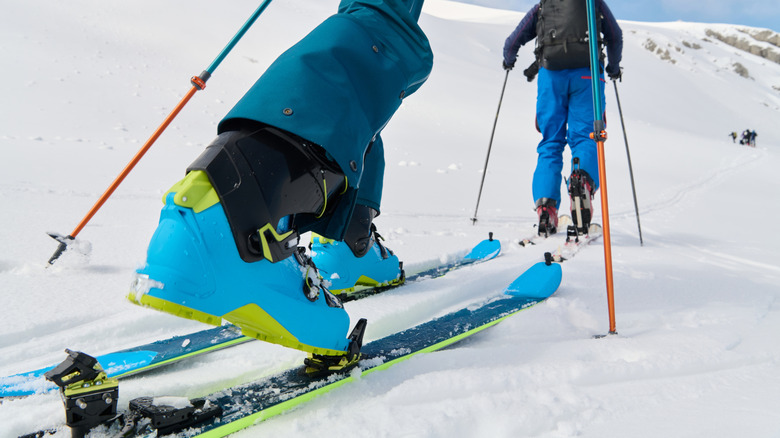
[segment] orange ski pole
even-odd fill
[[[601,203],[603,219],[602,223],[603,231],[605,268],[609,321],[609,334],[617,334],[615,318],[614,291],[613,272],[610,229],[608,200],[607,181],[606,177],[604,143],[607,137],[606,131],[602,131],[597,135],[591,134],[597,142]]]
[[[70,234],[65,236],[55,233],[47,233],[60,243],[58,247],[47,263],[53,264],[67,248],[68,242],[74,239],[103,205],[121,183],[193,96],[197,91],[205,89],[206,82],[218,66],[265,9],[270,4],[271,0],[264,0],[210,65],[200,75],[191,78],[192,87],[151,136],[93,206],[87,214]]]
[[[47,263],[52,264],[56,261],[66,249],[68,241],[72,241],[80,232],[97,212],[136,165],[191,98],[198,90],[205,88],[205,82],[199,81],[203,88],[199,85],[194,85],[190,90],[156,130],[143,146],[115,179],[76,227],[68,236],[64,236],[54,233],[48,233],[51,237],[60,242],[59,246]],[[196,78],[192,78],[194,84]]]

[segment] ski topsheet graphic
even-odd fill
[[[243,343],[254,339],[242,335],[238,329],[230,324],[200,331],[98,356],[96,358],[103,367],[109,377],[121,378],[144,372],[197,355],[203,354]],[[56,389],[55,385],[45,379],[43,375],[54,367],[50,366],[41,369],[0,378],[0,397],[21,397]]]
[[[171,398],[143,397],[130,401],[130,410],[121,415],[122,421],[103,421],[98,417],[91,424],[99,424],[101,436],[152,436],[186,430],[186,436],[222,437],[255,424],[365,375],[381,370],[421,353],[437,351],[485,329],[544,300],[557,290],[562,278],[561,264],[552,262],[552,256],[548,253],[545,261],[532,265],[498,295],[424,323],[366,344],[361,348],[361,359],[357,367],[349,372],[316,377],[307,376],[300,367],[251,383],[229,388],[202,398],[193,400],[180,399],[168,404]],[[74,417],[83,420],[85,415],[80,406],[89,409],[89,405],[73,403],[72,398],[88,399],[84,393],[74,392],[74,388],[81,389],[77,384],[61,385],[68,418]],[[103,407],[106,396],[102,394],[95,403]]]
[[[241,344],[255,339],[241,334],[240,329],[232,325],[225,325],[118,351],[95,357],[104,369],[108,377],[122,378],[135,375],[189,358]],[[408,274],[405,282],[412,282],[441,276],[452,270],[492,259],[499,255],[501,249],[500,242],[492,238],[492,232],[490,238],[480,242],[464,255],[453,260],[440,263],[432,267],[428,266],[416,272]],[[48,367],[0,378],[0,397],[21,397],[53,390],[57,387],[43,377],[45,373],[54,367]],[[378,288],[363,288],[342,296],[343,301],[359,299],[403,285],[403,284]]]

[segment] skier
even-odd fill
[[[733,143],[736,143],[737,134],[736,132],[732,132],[729,134],[728,135],[732,137]]]
[[[752,130],[750,133],[750,142],[751,146],[755,147],[756,145],[756,138],[757,134],[755,130]]]
[[[574,196],[583,199],[581,210],[582,223],[577,223],[578,214],[572,213],[578,232],[587,232],[591,216],[591,200],[599,186],[597,143],[589,137],[593,130],[593,110],[586,2],[581,0],[542,0],[529,11],[505,41],[503,53],[503,67],[507,70],[514,68],[519,47],[536,38],[535,61],[524,73],[531,82],[538,68],[538,85],[536,111],[537,127],[543,137],[537,148],[538,158],[533,178],[532,192],[539,220],[538,234],[546,236],[557,232],[558,210],[561,199],[560,189],[563,165],[563,152],[567,142],[571,150],[572,162],[579,161],[579,166],[573,165],[568,187],[574,210]],[[606,72],[613,81],[621,78],[622,32],[613,15],[603,0],[596,0],[597,26],[603,37],[598,41],[605,44],[609,62]],[[602,108],[605,98],[601,87]],[[604,56],[602,52],[600,57],[603,64]]]
[[[139,270],[130,301],[190,319],[220,325],[223,319],[241,327],[243,334],[310,353],[306,361],[312,373],[345,369],[357,363],[365,320],[359,321],[347,339],[350,321],[338,297],[328,292],[327,283],[338,283],[335,288],[347,289],[357,283],[386,284],[402,281],[403,275],[398,258],[381,244],[372,221],[379,214],[384,170],[383,144],[380,134],[404,98],[415,92],[426,80],[432,68],[433,56],[426,36],[417,23],[424,0],[342,0],[336,12],[283,54],[262,75],[218,125],[218,136],[188,168],[185,178],[166,193],[159,225],[149,244],[145,266]],[[312,240],[312,260],[298,244],[300,234],[310,231],[318,234]]]
[[[747,129],[742,132],[740,143],[742,145],[750,145],[751,135],[751,129]]]

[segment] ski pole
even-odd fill
[[[503,84],[494,122],[490,138],[485,162],[475,210],[475,212],[471,220],[473,225],[475,225],[477,221],[477,214],[486,175],[493,141],[501,106],[506,86],[509,73],[510,70],[507,70]]]
[[[53,264],[67,248],[67,244],[75,238],[102,206],[164,131],[197,91],[204,89],[207,81],[216,69],[271,2],[271,0],[264,0],[261,4],[209,66],[198,76],[194,76],[190,79],[192,87],[160,125],[93,206],[72,232],[68,236],[63,236],[57,233],[47,233],[53,238],[59,242],[59,246],[48,261],[49,264]]]
[[[632,165],[626,131],[617,85],[617,81],[613,79],[613,83],[621,122],[626,150],[629,169],[631,183],[636,215],[639,236],[640,242],[640,246],[643,246],[643,241],[641,229],[640,217],[635,187]]]
[[[609,319],[609,334],[617,334],[615,321],[613,276],[610,229],[609,220],[607,184],[605,164],[604,143],[607,139],[601,99],[601,87],[599,69],[598,38],[589,38],[591,80],[592,86],[594,117],[594,132],[590,135],[597,143],[601,200],[603,219],[604,255]],[[598,35],[596,24],[594,0],[587,0],[588,35]]]

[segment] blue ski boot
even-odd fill
[[[344,241],[336,241],[313,234],[311,245],[311,255],[323,278],[330,283],[329,290],[335,294],[345,294],[354,291],[361,286],[378,287],[401,284],[405,279],[402,264],[394,253],[380,242],[384,239],[376,232],[376,227],[371,221],[377,211],[357,204]]]
[[[219,325],[225,320],[238,326],[245,335],[326,357],[356,359],[353,343],[348,337],[350,319],[339,299],[325,288],[316,267],[297,244],[300,239],[291,224],[294,210],[322,215],[324,199],[332,194],[321,189],[329,185],[335,193],[344,181],[343,175],[297,143],[280,131],[270,128],[257,131],[226,132],[220,135],[191,167],[189,173],[166,194],[158,227],[149,244],[145,266],[137,271],[136,280],[128,298],[134,303],[205,323]],[[302,205],[312,191],[319,197],[319,202]],[[273,172],[263,171],[260,165],[272,167]]]

